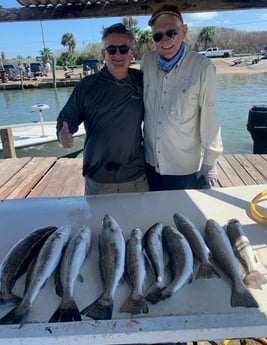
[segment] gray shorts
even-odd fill
[[[149,191],[149,188],[146,175],[142,175],[144,176],[139,177],[135,180],[129,182],[114,184],[106,184],[98,183],[89,178],[90,177],[85,176],[85,195],[107,194],[116,193],[120,193],[141,192],[145,192]]]

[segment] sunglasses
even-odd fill
[[[108,53],[110,55],[115,55],[117,51],[118,48],[119,50],[119,52],[124,55],[125,54],[127,54],[131,48],[129,46],[125,45],[115,46],[116,45],[111,45],[105,48],[105,49]]]
[[[162,39],[164,35],[164,34],[169,38],[174,38],[177,34],[177,30],[173,29],[169,29],[171,30],[167,30],[165,33],[159,32],[157,32],[153,34],[153,40],[156,42],[160,42]]]

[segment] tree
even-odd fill
[[[76,64],[77,58],[75,55],[69,52],[63,52],[57,62],[58,65],[63,66],[74,66]]]
[[[50,48],[44,48],[44,49],[40,51],[41,59],[44,63],[48,63],[46,62],[50,61],[51,57],[53,54]]]
[[[69,53],[73,54],[76,46],[76,41],[74,35],[71,33],[66,33],[62,36],[61,43],[64,47],[67,46],[68,46]]]
[[[199,35],[199,40],[202,42],[204,42],[204,49],[207,49],[208,47],[208,43],[214,42],[213,41],[215,31],[215,27],[213,26],[209,26],[211,27],[203,27],[200,32]]]
[[[127,16],[122,19],[122,23],[124,24],[126,28],[131,29],[132,29],[132,28],[137,26],[138,22],[134,17],[130,16]]]

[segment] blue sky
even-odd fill
[[[24,57],[28,56],[37,57],[43,48],[43,36],[45,46],[54,52],[62,49],[61,40],[64,33],[71,32],[75,37],[77,44],[76,50],[79,50],[88,44],[94,42],[100,42],[102,28],[121,21],[123,17],[116,17],[112,18],[83,19],[71,20],[46,21],[20,22],[0,23],[1,42],[0,47],[0,51],[4,51],[8,59],[14,58],[20,55]],[[252,31],[267,31],[267,8],[259,10],[226,11],[186,14],[184,14],[184,20],[188,25],[191,30],[210,25],[233,28],[237,30]],[[5,8],[12,8],[23,7],[15,0],[0,0],[0,5]],[[138,22],[138,26],[142,29],[148,28],[147,24],[149,17],[145,16],[135,16]]]

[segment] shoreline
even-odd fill
[[[235,65],[234,61],[238,60],[232,57],[230,58],[214,58],[210,60],[215,64],[216,70],[216,74],[251,74],[262,73],[267,74],[267,59],[261,59],[256,63],[252,63],[253,58],[241,58],[239,63]],[[9,81],[6,83],[1,83],[0,79],[0,90],[12,90],[36,88],[54,88],[52,73],[50,72],[48,76],[41,77],[37,77],[33,79],[29,80],[17,81]],[[61,70],[56,70],[56,87],[74,87],[79,81],[82,77],[82,70],[76,68],[74,72],[70,74],[70,78],[65,78],[65,71]]]

